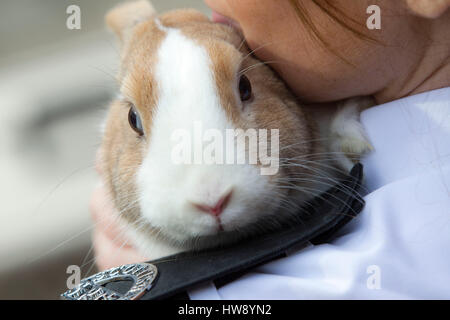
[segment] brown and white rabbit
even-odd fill
[[[254,58],[238,32],[229,26],[213,23],[204,15],[194,10],[176,10],[157,16],[148,1],[126,3],[111,10],[106,17],[107,23],[121,41],[121,67],[118,76],[120,95],[111,105],[105,126],[99,160],[109,190],[122,220],[127,225],[135,246],[151,259],[181,251],[206,248],[238,241],[242,238],[273,227],[296,213],[305,201],[318,195],[335,183],[338,172],[347,170],[351,165],[350,154],[356,158],[371,148],[359,122],[359,100],[348,101],[333,119],[325,121],[298,104],[296,99],[272,70]],[[173,161],[173,132],[180,129],[193,132],[196,123],[201,123],[204,129],[279,129],[279,167],[275,174],[261,175],[261,161],[254,164],[180,164]],[[238,152],[237,157],[246,157]]]

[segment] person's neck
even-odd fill
[[[450,34],[448,33],[450,29],[450,10],[445,15],[437,20],[430,23],[429,32],[426,36],[430,41],[425,48],[418,47],[419,55],[415,57],[414,62],[404,74],[395,78],[384,88],[374,95],[376,102],[380,104],[421,93],[450,86]]]

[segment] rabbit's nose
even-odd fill
[[[201,211],[212,215],[216,217],[220,216],[220,215],[226,207],[230,200],[232,194],[232,190],[227,192],[224,196],[220,197],[219,199],[214,206],[206,205],[207,204],[192,203],[197,209]]]

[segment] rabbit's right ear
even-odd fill
[[[123,3],[112,9],[108,12],[105,18],[106,23],[111,30],[116,34],[121,41],[125,40],[127,36],[134,26],[141,22],[151,19],[156,13],[156,12],[150,2],[146,0],[138,0],[140,1],[127,2]]]

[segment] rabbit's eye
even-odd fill
[[[239,83],[239,89],[240,97],[241,101],[245,101],[249,100],[252,96],[252,89],[251,84],[248,78],[244,75],[243,74],[240,78]]]
[[[141,119],[134,106],[132,106],[129,111],[128,116],[128,120],[130,125],[133,130],[137,132],[140,136],[144,135],[143,127],[142,124]]]

